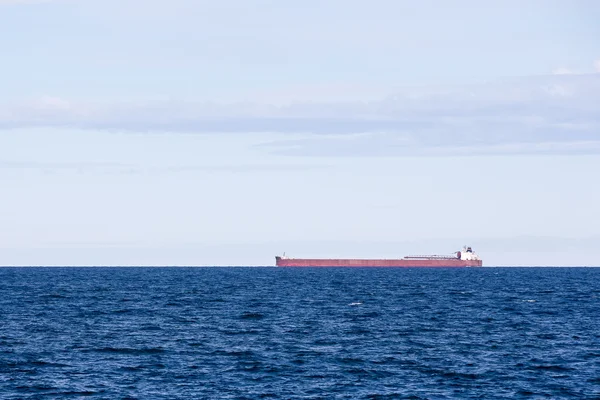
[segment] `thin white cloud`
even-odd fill
[[[559,67],[553,70],[552,73],[554,75],[581,75],[587,73],[578,70],[562,66],[564,67]],[[599,73],[600,73],[600,59],[596,59],[593,63],[594,72]]]
[[[369,137],[359,137],[348,140],[342,137],[330,137],[326,139],[315,137],[293,140],[280,140],[264,145],[271,153],[284,156],[341,157],[370,157],[427,156],[432,157],[451,156],[488,156],[512,154],[517,155],[546,154],[600,154],[600,140],[572,140],[565,135],[558,141],[545,139],[541,134],[537,136],[535,141],[525,140],[517,135],[499,135],[495,133],[489,134],[484,133],[461,135],[454,132],[447,132],[448,140],[436,140],[430,136],[424,135],[414,137],[412,143],[406,143],[401,140],[397,140],[393,135],[380,135],[374,134]]]
[[[236,132],[277,132],[283,134],[301,134],[311,136],[299,142],[284,140],[263,149],[291,155],[380,154],[385,155],[459,153],[477,152],[490,154],[505,153],[600,153],[600,118],[597,112],[600,107],[600,74],[576,75],[557,75],[507,80],[471,86],[406,88],[377,101],[342,101],[291,103],[277,106],[255,103],[221,104],[184,101],[109,104],[73,102],[56,96],[45,96],[24,104],[0,107],[0,130],[28,127],[68,127],[97,130],[145,132],[185,132],[205,134]]]
[[[56,2],[61,0],[0,0],[0,6],[3,5],[24,4],[36,4],[41,3]]]
[[[557,68],[551,72],[555,75],[565,75],[578,74],[578,72],[568,68],[564,67],[559,67],[561,68]]]
[[[47,96],[43,96],[38,99],[37,104],[40,108],[44,109],[57,110],[69,110],[71,107],[70,102],[66,100],[59,97]]]

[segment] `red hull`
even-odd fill
[[[281,267],[408,267],[433,267],[446,268],[455,267],[459,268],[464,267],[482,267],[482,260],[463,260],[450,258],[448,259],[358,259],[293,259],[276,257],[276,266]]]

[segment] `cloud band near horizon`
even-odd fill
[[[469,154],[472,149],[479,153],[553,153],[600,153],[600,74],[560,75],[507,80],[471,86],[408,88],[377,101],[319,102],[290,103],[283,105],[252,103],[223,104],[182,101],[112,103],[107,104],[76,102],[54,97],[43,97],[32,102],[3,107],[0,111],[0,129],[6,133],[15,129],[35,127],[73,128],[106,131],[211,134],[222,133],[270,132],[280,134],[306,134],[305,138],[282,138],[263,147],[280,154],[293,155],[401,155],[407,153],[424,155]]]

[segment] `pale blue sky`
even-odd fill
[[[273,256],[284,251],[295,256],[393,257],[415,252],[451,253],[464,244],[473,244],[487,265],[600,265],[600,185],[596,184],[600,157],[600,1],[479,1],[323,0],[319,1],[65,0],[31,1],[0,0],[0,183],[0,265],[273,265]]]

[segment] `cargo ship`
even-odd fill
[[[464,246],[462,250],[456,252],[451,255],[417,255],[409,256],[399,259],[345,259],[297,258],[292,258],[284,256],[276,256],[276,267],[409,267],[438,267],[442,268],[461,267],[482,267],[482,260],[470,247]]]

